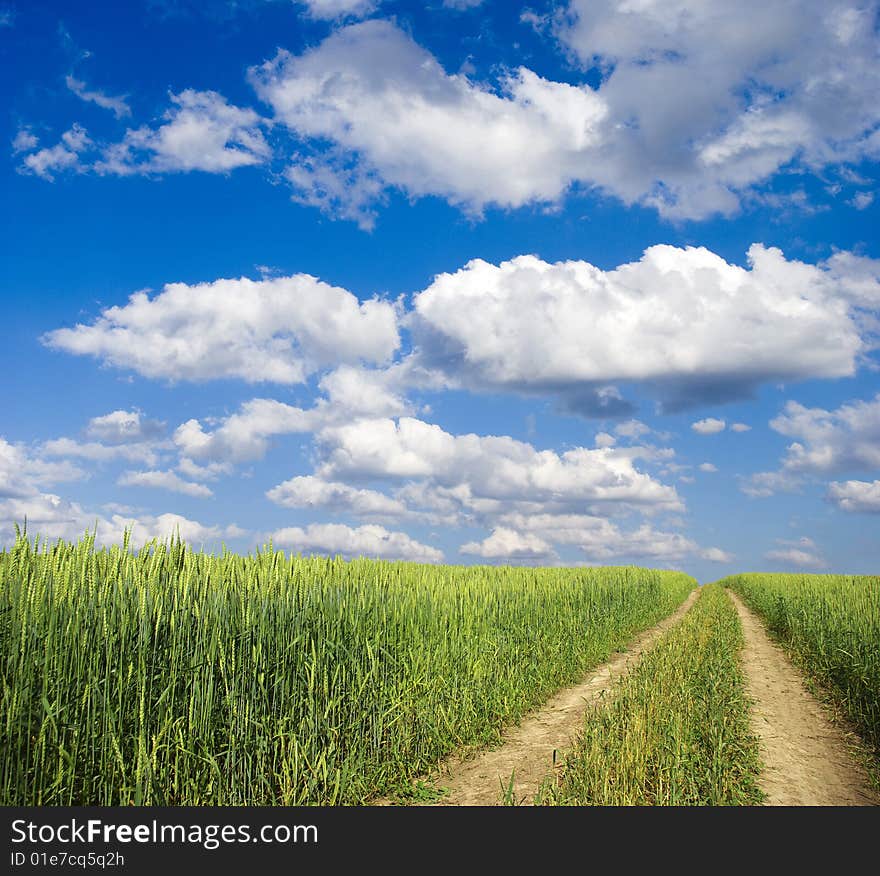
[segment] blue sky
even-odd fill
[[[880,389],[876,355],[880,281],[877,181],[880,170],[880,44],[877,2],[568,2],[519,5],[484,0],[417,4],[360,0],[140,0],[125,4],[5,3],[0,9],[4,213],[2,217],[6,398],[0,430],[0,539],[27,516],[29,532],[73,539],[88,527],[109,543],[130,526],[139,541],[178,530],[197,545],[249,550],[270,538],[285,550],[471,563],[636,564],[684,568],[704,581],[744,569],[875,572],[880,558]]]

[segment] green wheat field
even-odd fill
[[[179,540],[98,549],[88,535],[75,544],[43,542],[22,535],[0,555],[0,802],[4,805],[363,805],[383,796],[401,797],[446,757],[499,744],[501,731],[680,606],[698,582],[683,573],[630,567],[560,568],[469,567],[289,556],[268,546],[252,555],[198,553]],[[692,610],[651,648],[600,707],[587,712],[583,732],[558,781],[545,787],[539,802],[546,804],[746,804],[761,802],[756,780],[760,767],[739,660],[741,629],[726,586],[740,594],[802,667],[846,713],[876,756],[880,746],[880,577],[752,574],[704,587]]]

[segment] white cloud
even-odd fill
[[[57,144],[26,155],[23,159],[20,167],[22,171],[32,173],[48,181],[54,180],[54,173],[66,170],[82,170],[83,166],[80,161],[80,154],[91,147],[92,143],[85,129],[75,123],[69,130],[62,134],[61,141]],[[27,143],[32,142],[27,138],[23,138],[20,142],[18,136],[15,141],[24,149],[31,148]],[[36,146],[36,137],[31,144]]]
[[[877,12],[876,2],[827,4],[824,0],[795,0],[781,5],[754,0],[732,3],[722,0],[639,0],[570,0],[566,15],[559,16],[556,34],[586,67],[599,66],[606,76],[598,92],[609,108],[602,159],[592,173],[594,180],[626,201],[652,204],[669,215],[694,218],[735,211],[743,192],[790,163],[811,170],[863,157],[871,148],[869,136],[880,120],[880,70],[876,62],[878,40],[874,22]]]
[[[780,172],[836,174],[843,180],[848,166],[880,155],[880,68],[878,64],[877,1],[790,0],[783,4],[720,0],[570,0],[568,8],[542,16],[525,9],[519,19],[539,30],[553,29],[569,55],[593,72],[572,83],[547,80],[524,66],[502,71],[496,81],[478,81],[463,71],[452,73],[392,21],[376,19],[334,28],[326,40],[296,56],[285,51],[249,72],[253,86],[294,141],[277,148],[297,200],[371,228],[376,208],[393,188],[411,197],[438,196],[476,216],[489,206],[557,205],[568,192],[590,190],[657,209],[667,217],[697,219],[736,212],[744,204],[790,204],[812,210],[804,185],[793,192],[764,192],[761,187]],[[195,170],[222,173],[241,166],[267,163],[274,153],[263,132],[269,123],[252,110],[231,106],[220,94],[189,89],[175,95],[163,123],[131,129],[92,166],[104,174],[156,173]],[[302,0],[308,16],[329,21],[362,17],[374,11],[379,0]],[[31,159],[32,171],[51,178],[52,172],[79,164],[64,150]],[[121,115],[128,105],[69,77],[71,90]],[[871,192],[859,191],[849,201],[859,210],[867,206]],[[471,8],[480,0],[444,0],[444,7]]]
[[[86,474],[76,466],[67,461],[59,462],[48,461],[32,454],[22,444],[13,444],[0,437],[0,498],[9,497],[25,497],[37,493],[37,487],[48,486],[62,482],[81,480]]]
[[[439,487],[463,489],[463,499],[501,503],[510,501],[575,503],[579,502],[620,503],[670,510],[682,507],[675,488],[664,485],[636,469],[632,461],[645,451],[630,448],[623,452],[610,448],[589,449],[578,447],[559,454],[551,450],[538,451],[531,445],[506,436],[452,435],[437,425],[403,416],[396,422],[392,419],[366,419],[322,429],[316,437],[324,460],[316,473],[326,479],[341,476],[352,478],[428,479]]]
[[[200,478],[204,470],[193,460],[204,460],[227,471],[230,464],[264,457],[274,436],[313,432],[316,446],[316,469],[313,474],[296,476],[266,493],[272,501],[289,507],[321,509],[375,518],[402,518],[453,527],[468,521],[488,522],[505,510],[583,507],[586,502],[605,509],[634,510],[647,514],[680,509],[683,505],[675,490],[635,468],[634,460],[667,458],[671,451],[637,447],[590,450],[578,447],[559,455],[504,436],[451,435],[438,426],[410,417],[371,417],[356,409],[359,399],[344,390],[364,385],[362,378],[373,374],[341,373],[321,383],[331,394],[306,410],[268,399],[254,399],[207,431],[197,419],[178,427],[173,437],[181,456],[180,470]],[[394,482],[393,496],[356,484],[378,479]],[[390,394],[381,402],[396,407],[400,399]],[[375,408],[376,398],[366,408]]]
[[[272,543],[306,554],[341,555],[348,557],[359,557],[408,560],[425,563],[440,563],[443,559],[442,552],[427,545],[419,543],[403,532],[388,531],[383,526],[369,524],[354,528],[341,524],[311,524],[304,528],[294,527],[279,529],[271,534]]]
[[[713,473],[718,471],[718,468],[714,464],[706,462],[707,463],[701,463],[698,467],[700,471],[708,473]]]
[[[755,244],[749,250],[750,268],[739,267],[702,248],[650,247],[641,260],[605,272],[583,261],[548,264],[533,256],[521,256],[497,266],[476,259],[454,274],[439,274],[428,288],[414,296],[413,310],[401,316],[399,305],[377,299],[361,302],[346,290],[330,286],[309,275],[168,285],[156,296],[136,292],[126,305],[107,308],[95,322],[47,333],[44,343],[73,353],[97,355],[106,363],[170,381],[235,377],[249,381],[302,382],[315,371],[343,363],[387,364],[400,346],[399,324],[410,329],[415,352],[385,372],[343,367],[324,378],[323,388],[373,406],[376,398],[397,396],[397,414],[406,408],[398,393],[405,384],[556,395],[563,409],[591,416],[620,416],[632,407],[611,382],[641,382],[668,410],[748,396],[763,382],[851,375],[873,347],[875,330],[865,310],[880,304],[880,261],[841,252],[816,266],[788,260],[778,251]],[[614,430],[623,437],[638,437],[647,427],[633,419]]]
[[[87,438],[96,439],[83,442],[66,437],[44,441],[38,448],[38,454],[42,457],[61,457],[81,459],[101,463],[123,460],[140,463],[153,467],[157,464],[160,451],[168,449],[170,443],[161,440],[165,430],[165,422],[147,419],[137,410],[126,411],[121,409],[90,419],[84,431]]]
[[[711,548],[705,549],[700,552],[700,557],[713,562],[722,563],[732,563],[736,556],[719,548]]]
[[[145,377],[196,381],[235,377],[250,382],[302,383],[317,368],[362,360],[381,364],[390,358],[400,342],[394,305],[377,299],[361,302],[345,289],[327,285],[311,276],[302,274],[256,281],[245,278],[220,280],[192,285],[181,283],[168,284],[152,299],[145,291],[133,294],[126,305],[107,308],[95,322],[49,332],[42,340],[50,347],[77,354],[97,356],[107,364],[136,371]]]
[[[199,420],[192,419],[180,425],[174,432],[173,440],[182,455],[190,460],[206,460],[224,463],[234,463],[264,458],[269,446],[269,439],[279,435],[310,432],[314,425],[314,419],[309,411],[270,399],[254,399],[243,404],[240,412],[224,419],[217,428],[207,433]]]
[[[120,544],[126,529],[132,529],[132,544],[139,545],[156,538],[164,540],[179,531],[181,537],[195,547],[204,544],[217,544],[221,539],[241,537],[246,532],[234,524],[225,527],[202,524],[173,513],[139,516],[127,513],[112,513],[110,517],[88,511],[79,504],[49,493],[41,493],[34,485],[41,480],[31,476],[28,482],[18,493],[9,494],[0,487],[0,544],[10,544],[14,537],[14,524],[22,526],[26,520],[28,534],[50,539],[78,540],[86,531],[96,532],[96,541],[102,545]],[[2,467],[4,443],[0,438],[0,486],[3,478]]]
[[[368,489],[358,489],[341,482],[329,482],[313,476],[297,476],[286,481],[267,491],[266,496],[275,503],[286,507],[330,510],[338,512],[348,512],[361,517],[398,517],[406,514],[407,509],[404,503],[377,491]]]
[[[500,527],[505,534],[497,539],[490,538],[483,542],[485,552],[481,554],[481,546],[474,543],[467,545],[469,552],[489,557],[492,545],[515,544],[515,537],[519,537],[525,545],[533,538],[547,546],[547,556],[554,553],[551,545],[575,546],[583,552],[587,559],[596,562],[607,562],[624,559],[636,559],[667,563],[677,562],[689,556],[698,556],[718,562],[727,562],[732,557],[718,548],[701,549],[695,542],[678,533],[658,530],[646,523],[633,530],[624,530],[606,518],[581,514],[533,513],[509,512],[498,517]]]
[[[170,471],[149,470],[151,471],[128,471],[119,477],[117,484],[121,486],[135,486],[162,489],[194,497],[206,498],[214,495],[208,487],[201,484],[186,481],[182,479],[175,473]]]
[[[479,556],[487,559],[508,560],[546,560],[554,555],[554,551],[548,543],[538,536],[531,534],[523,534],[504,527],[496,527],[488,537],[481,542],[470,542],[461,546],[460,553]]]
[[[590,549],[585,549],[589,556],[603,560],[630,557],[654,561],[677,562],[686,557],[699,552],[700,548],[690,539],[681,534],[659,531],[647,524],[643,524],[635,530],[629,532],[621,531],[618,539],[610,543],[593,545]]]
[[[499,508],[499,503],[489,500],[474,497],[468,485],[464,484],[448,487],[439,485],[429,480],[411,480],[393,490],[394,497],[405,505],[407,519],[419,520],[433,526],[450,527],[458,527],[466,523],[473,523],[473,517],[479,517],[481,523],[493,520]]]
[[[344,365],[323,376],[319,382],[319,387],[327,396],[326,401],[319,399],[316,403],[316,410],[322,412],[325,421],[339,416],[354,417],[398,416],[409,412],[411,406],[400,393],[398,384],[406,377],[394,369],[372,370]]]
[[[630,419],[616,425],[614,430],[617,435],[627,438],[636,439],[648,434],[652,431],[646,424],[636,419]]]
[[[880,305],[880,259],[875,259],[845,251],[837,251],[825,263],[831,277],[838,283],[843,294],[851,301],[854,306],[869,311],[876,311]],[[878,328],[876,322],[867,327],[874,332],[875,348],[877,341],[876,334]]]
[[[731,431],[738,433],[743,433],[751,430],[751,426],[744,423],[733,423],[730,427]]]
[[[828,499],[843,511],[853,513],[880,513],[880,480],[869,482],[851,480],[844,482],[833,482],[829,484],[828,493]]]
[[[7,545],[14,540],[14,525],[22,527],[26,524],[29,536],[38,535],[44,538],[54,540],[58,538],[75,539],[79,537],[89,528],[94,528],[96,520],[94,516],[88,517],[80,506],[66,502],[52,494],[41,494],[34,490],[25,495],[7,496],[0,488],[0,544]]]
[[[755,473],[751,475],[740,478],[740,488],[742,492],[753,498],[765,498],[780,492],[794,492],[800,488],[802,481],[798,476],[785,472],[768,472]]]
[[[93,166],[98,173],[124,175],[150,173],[183,172],[198,170],[213,173],[225,173],[238,167],[262,164],[270,158],[271,150],[260,128],[265,122],[255,111],[230,105],[222,95],[212,91],[187,90],[170,96],[174,107],[165,113],[165,123],[155,129],[145,126],[127,131],[122,141],[104,148],[102,159]]]
[[[578,176],[585,157],[598,141],[597,128],[605,113],[603,102],[590,88],[549,81],[522,67],[505,77],[499,94],[460,75],[448,75],[434,57],[388,21],[372,20],[336,31],[321,44],[297,57],[285,52],[250,72],[258,96],[273,107],[277,119],[300,138],[329,140],[389,186],[401,188],[411,196],[440,195],[476,214],[489,204],[512,207],[556,200]]]
[[[214,480],[222,475],[229,474],[232,469],[231,464],[224,462],[209,462],[205,465],[199,465],[189,458],[183,457],[178,461],[177,468],[181,473],[190,478],[198,480]]]
[[[107,462],[121,459],[133,462],[142,462],[149,465],[155,464],[157,459],[156,447],[149,443],[139,443],[115,445],[108,445],[97,442],[79,442],[73,439],[64,437],[57,439],[51,439],[41,444],[39,448],[41,455],[53,457],[62,457],[86,459],[95,462]]]
[[[180,425],[174,433],[174,442],[183,456],[188,458],[187,465],[193,465],[193,460],[212,460],[214,464],[228,464],[263,458],[269,449],[270,439],[283,435],[313,432],[333,424],[348,423],[363,417],[398,416],[408,412],[409,404],[392,389],[394,370],[373,371],[343,366],[323,376],[318,387],[326,393],[326,397],[318,398],[312,408],[305,409],[270,399],[253,399],[243,404],[238,412],[215,423],[213,431],[206,431],[200,421],[192,419]]]
[[[780,434],[798,439],[788,446],[782,467],[785,472],[797,474],[804,473],[813,474],[834,473],[855,470],[875,470],[880,468],[880,393],[872,400],[850,402],[833,411],[817,408],[808,408],[794,401],[787,402],[783,413],[770,422],[771,427]]]
[[[786,565],[801,568],[815,568],[819,569],[827,567],[827,563],[821,555],[815,543],[806,536],[796,540],[777,540],[782,547],[765,553],[765,559]]]
[[[691,424],[691,429],[695,432],[701,435],[710,435],[719,433],[726,428],[726,423],[724,419],[710,418],[705,418]]]
[[[526,513],[514,511],[500,514],[499,520],[502,526],[516,532],[537,535],[549,543],[579,547],[588,552],[607,550],[611,552],[606,556],[611,556],[623,542],[623,537],[618,527],[605,517],[579,513]]]
[[[25,127],[19,129],[12,141],[13,153],[33,151],[39,143],[38,139],[29,128]]]
[[[601,448],[613,447],[617,443],[617,439],[612,435],[606,432],[598,432],[595,437],[595,443],[596,447]]]
[[[864,191],[860,191],[855,194],[849,203],[857,210],[862,210],[866,209],[874,202],[875,196],[874,192]]]
[[[129,516],[135,515],[140,509],[136,508],[136,507],[116,502],[108,502],[101,506],[102,510],[108,511],[112,514],[117,514]]]
[[[375,227],[377,214],[376,207],[387,200],[384,184],[377,174],[355,162],[347,161],[345,156],[331,151],[311,155],[296,153],[282,175],[291,184],[293,191],[291,198],[296,203],[317,208],[327,215],[356,222],[362,230],[369,231]]]
[[[156,516],[144,516],[128,520],[114,515],[111,521],[116,528],[121,524],[131,527],[133,531],[133,539],[135,544],[157,538],[163,541],[176,533],[192,547],[198,548],[203,545],[216,545],[220,540],[238,538],[247,534],[245,530],[234,524],[225,526],[205,525],[173,513],[167,513]],[[120,540],[118,533],[114,540]]]
[[[381,0],[298,0],[302,5],[306,6],[309,17],[322,20],[331,20],[348,17],[362,17],[371,13],[378,5]]]
[[[110,444],[136,443],[153,440],[161,437],[165,430],[165,423],[160,421],[146,419],[139,410],[126,411],[121,409],[90,419],[85,431],[87,436],[96,440]]]
[[[321,172],[313,159],[302,181],[303,199],[351,219],[369,216],[363,189],[356,189],[357,206],[344,207],[336,195],[323,199],[314,193],[317,178],[329,192],[338,188],[328,178],[340,164],[339,152],[410,196],[439,195],[475,214],[491,204],[509,207],[558,201],[573,186],[597,188],[625,202],[653,206],[669,217],[696,219],[735,212],[743,201],[756,199],[755,188],[787,166],[812,171],[860,160],[877,152],[875,131],[880,118],[880,73],[877,66],[876,4],[828,6],[823,0],[794,0],[783,7],[754,0],[734,5],[724,0],[631,3],[627,0],[571,0],[568,13],[556,16],[556,34],[583,65],[603,71],[597,89],[546,80],[524,66],[513,71],[495,87],[447,72],[432,55],[389,21],[370,21],[344,28],[298,57],[283,52],[251,73],[259,94],[299,139],[333,143],[333,160]],[[547,19],[526,14],[522,20],[543,28]],[[475,0],[446,0],[445,5],[472,6]],[[801,21],[812,21],[805,36]]]
[[[529,8],[520,13],[519,22],[528,26],[537,33],[544,33],[553,23],[551,14],[540,15]]]
[[[59,539],[76,540],[88,530],[94,531],[97,524],[102,540],[109,542],[121,541],[124,525],[110,537],[113,527],[112,523],[100,515],[89,514],[78,504],[66,501],[55,495],[29,491],[25,494],[9,497],[0,488],[0,544],[10,544],[14,538],[14,525],[21,527],[26,523],[28,534],[32,536],[39,534],[42,538],[52,540]]]
[[[767,551],[764,555],[765,559],[783,564],[800,568],[822,568],[826,567],[825,561],[808,551],[791,548]]]
[[[859,358],[868,348],[856,310],[871,293],[880,298],[880,284],[866,276],[866,266],[836,259],[815,266],[787,260],[779,250],[756,244],[749,248],[749,269],[733,265],[705,248],[651,246],[640,260],[606,272],[582,260],[549,264],[534,256],[520,256],[497,266],[477,259],[455,273],[440,274],[426,290],[416,295],[409,321],[416,350],[416,361],[470,387],[560,394],[568,409],[604,416],[597,391],[615,381],[642,381],[672,410],[702,402],[714,402],[749,396],[761,382],[852,375]]]
[[[806,536],[802,536],[795,540],[777,539],[778,544],[800,547],[812,551],[818,551],[818,547],[813,539]]]
[[[90,90],[85,82],[77,79],[69,74],[65,81],[68,89],[83,101],[95,103],[99,107],[111,111],[118,120],[131,115],[131,110],[123,96],[115,97],[107,95],[98,90]]]
[[[62,134],[61,141],[72,151],[78,153],[90,148],[93,144],[86,131],[83,127],[78,124],[74,124],[69,130]]]

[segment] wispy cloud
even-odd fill
[[[437,549],[419,542],[403,532],[390,531],[379,525],[371,524],[356,527],[330,523],[326,524],[310,524],[304,528],[296,527],[281,528],[271,533],[272,543],[306,554],[316,553],[352,557],[360,556],[384,559],[403,559],[417,562],[438,563],[443,561],[443,553]]]
[[[22,172],[31,173],[51,182],[58,173],[66,171],[82,172],[87,168],[81,159],[81,154],[91,149],[94,144],[83,127],[75,123],[69,130],[64,133],[57,144],[25,155],[20,166]],[[25,135],[18,143],[24,149],[32,149],[37,145],[36,138]]]
[[[84,101],[93,103],[102,108],[111,111],[118,120],[131,115],[131,109],[123,96],[110,96],[96,89],[89,89],[85,83],[69,74],[65,81],[68,89]]]
[[[791,567],[820,569],[827,568],[827,562],[821,554],[815,543],[806,536],[796,540],[788,540],[780,539],[776,541],[781,547],[764,553],[764,558],[772,562]]]
[[[39,140],[28,127],[22,127],[17,132],[12,142],[13,153],[26,152],[32,151],[37,147]]]
[[[312,18],[327,21],[348,18],[358,18],[370,14],[379,4],[382,0],[297,0],[299,4],[305,7],[307,15]]]
[[[184,480],[172,471],[151,470],[147,471],[129,471],[120,476],[116,483],[121,486],[132,486],[162,489],[194,497],[205,498],[213,495],[212,490],[204,485]]]

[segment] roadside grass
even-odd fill
[[[744,640],[734,605],[722,587],[708,584],[682,622],[645,653],[636,667],[611,690],[608,700],[587,712],[583,732],[555,776],[546,781],[535,802],[544,805],[745,805],[760,803],[762,796],[757,783],[759,768],[758,744],[749,727],[749,704],[738,654]]]
[[[731,576],[718,583],[731,588],[760,616],[772,637],[784,647],[794,662],[805,672],[814,692],[855,729],[866,745],[867,752],[860,752],[875,784],[880,789],[880,577],[815,574],[771,574],[754,573]]]

